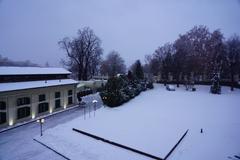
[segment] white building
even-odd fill
[[[68,78],[71,73],[63,68],[51,68],[29,67],[0,67],[0,127],[4,127],[8,125],[13,125],[19,122],[27,121],[43,115],[50,114],[56,111],[58,111],[74,105],[77,102],[76,97],[76,86],[79,82]]]

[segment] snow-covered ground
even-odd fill
[[[239,103],[240,95],[240,90],[230,91],[228,87],[222,87],[222,95],[214,95],[209,93],[209,86],[197,86],[197,91],[193,92],[185,91],[183,87],[176,88],[176,91],[168,91],[161,85],[157,84],[154,89],[142,93],[137,97],[120,107],[111,109],[107,107],[99,109],[95,115],[86,113],[86,119],[79,117],[73,120],[45,131],[43,137],[36,137],[38,140],[55,149],[70,159],[97,160],[132,160],[151,159],[141,155],[104,143],[72,131],[72,128],[76,128],[99,136],[124,145],[164,158],[186,130],[189,129],[188,134],[168,159],[181,160],[203,159],[207,160],[218,159],[236,159],[233,155],[240,155],[240,117],[239,119],[240,107]],[[204,133],[199,133],[202,127]]]

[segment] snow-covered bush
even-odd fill
[[[103,103],[109,106],[109,107],[113,107],[121,105],[123,102],[124,104],[125,99],[124,101],[124,97],[120,91],[116,92],[101,92],[100,95],[102,97]]]
[[[147,88],[152,89],[153,87],[152,83],[143,80],[128,78],[128,76],[122,75],[115,77],[109,79],[105,87],[105,90],[100,93],[101,98],[102,96],[103,103],[110,107],[115,107],[120,105],[126,102],[140,94],[143,91],[147,90]]]
[[[154,88],[153,83],[154,82],[149,82],[151,81],[147,82],[146,87],[149,89],[153,89]]]

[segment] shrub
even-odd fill
[[[125,75],[121,75],[117,77],[110,78],[107,83],[104,90],[100,92],[100,95],[103,101],[103,103],[110,107],[115,107],[120,105],[126,102],[140,94],[141,92],[146,90],[148,88],[153,88],[153,87],[152,83],[135,79],[130,79],[126,76]],[[146,86],[150,85],[149,86],[149,87]]]
[[[214,74],[214,76],[212,80],[212,85],[210,89],[210,92],[214,94],[221,94],[221,90],[220,79],[219,74]]]
[[[147,82],[146,87],[149,89],[153,89],[154,87],[152,82]]]

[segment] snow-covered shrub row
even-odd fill
[[[100,95],[102,99],[104,104],[110,107],[115,107],[119,106],[124,103],[135,97],[141,93],[141,92],[147,90],[147,89],[151,89],[154,87],[153,86],[152,82],[145,80],[134,79],[130,79],[126,76],[125,75],[121,75],[119,76],[110,78],[107,83],[104,91],[100,92]]]

